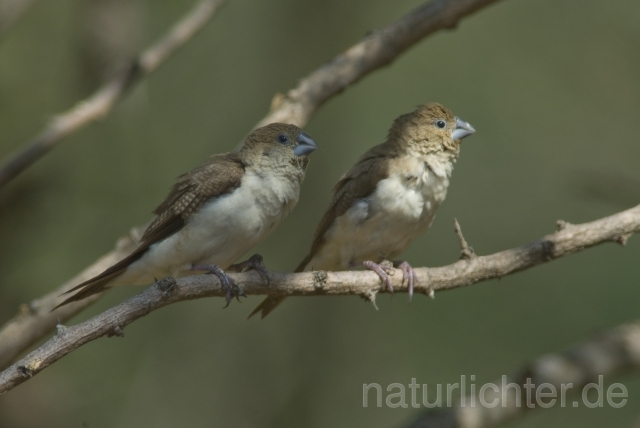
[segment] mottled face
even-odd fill
[[[424,154],[447,151],[457,155],[461,139],[475,132],[472,126],[453,115],[454,114],[439,103],[430,103],[417,107],[413,112],[403,115],[396,119],[389,133],[389,137],[407,142],[411,150]]]
[[[273,123],[257,129],[250,133],[245,140],[242,150],[254,160],[274,164],[293,164],[306,166],[308,160],[308,155],[317,149],[317,145],[312,138],[295,125],[279,123]]]

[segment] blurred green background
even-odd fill
[[[633,237],[625,249],[611,243],[499,280],[436,295],[434,302],[420,295],[408,306],[405,295],[378,297],[379,312],[357,297],[291,299],[265,321],[244,319],[262,298],[253,297],[222,311],[222,299],[208,299],[169,306],[127,327],[125,339],[101,339],[78,350],[0,399],[0,427],[213,427],[313,427],[350,426],[393,427],[414,417],[416,409],[362,408],[362,383],[456,383],[462,374],[475,375],[479,384],[509,373],[536,356],[566,348],[599,331],[638,317],[640,239]],[[557,218],[576,223],[608,215],[640,203],[640,24],[640,3],[636,0],[505,0],[462,21],[458,28],[427,38],[389,67],[373,74],[323,106],[305,129],[322,147],[313,156],[298,206],[290,217],[258,249],[271,269],[291,271],[304,256],[336,179],[369,147],[382,141],[391,120],[422,102],[440,101],[477,128],[477,134],[465,140],[449,194],[428,234],[415,242],[405,256],[415,266],[439,266],[457,261],[460,249],[453,231],[453,217],[459,219],[466,238],[480,255],[510,248],[554,231]],[[0,324],[12,316],[19,305],[52,290],[112,248],[116,238],[146,221],[177,175],[202,162],[210,154],[231,150],[267,111],[273,94],[291,89],[299,79],[376,28],[383,27],[422,2],[415,0],[270,0],[230,0],[211,25],[115,108],[109,117],[78,132],[0,192]],[[47,119],[90,94],[110,66],[152,42],[193,5],[192,0],[39,1],[0,41],[0,158],[4,158],[41,129]],[[640,416],[640,375],[633,373],[618,379],[628,387],[631,400],[624,408],[538,410],[508,425],[512,427],[630,427]],[[78,322],[119,302],[140,288],[116,289],[72,322]],[[100,9],[113,4],[111,23],[100,23]]]

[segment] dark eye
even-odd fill
[[[437,122],[436,120],[436,126],[441,129],[445,128],[446,126],[446,122],[442,120],[438,120]]]
[[[280,134],[277,138],[278,142],[284,144],[288,142],[288,137],[284,134]]]

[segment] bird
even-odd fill
[[[418,106],[413,112],[402,115],[395,119],[384,142],[368,150],[339,180],[333,189],[333,197],[316,230],[309,254],[299,265],[295,272],[320,270],[339,271],[362,267],[376,272],[388,290],[393,291],[387,265],[380,263],[397,258],[415,238],[426,232],[433,220],[437,209],[445,199],[453,168],[460,151],[461,140],[475,132],[473,127],[439,103],[429,103]],[[412,266],[405,261],[396,261],[392,264],[403,271],[403,283],[408,282],[409,298],[412,297],[415,278]],[[260,313],[263,319],[283,301],[283,297],[269,296],[248,317]]]
[[[156,217],[142,235],[139,245],[131,254],[96,276],[74,287],[64,294],[74,293],[57,307],[82,299],[116,285],[153,283],[157,278],[186,276],[198,271],[215,274],[226,291],[227,305],[239,292],[224,270],[231,267],[255,268],[265,273],[261,256],[255,255],[243,264],[231,266],[253,247],[267,237],[298,202],[300,190],[311,153],[317,149],[316,141],[293,124],[273,123],[250,132],[238,151],[213,155],[209,161],[178,177],[165,199],[155,210]]]

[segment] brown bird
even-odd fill
[[[133,253],[95,277],[71,289],[74,294],[58,306],[81,299],[116,285],[152,283],[154,278],[187,276],[197,270],[216,274],[227,291],[227,305],[235,293],[232,280],[223,271],[265,238],[296,205],[308,162],[308,155],[317,148],[316,143],[299,128],[293,125],[275,123],[255,130],[247,136],[240,150],[236,152],[215,155],[206,163],[179,177],[166,198],[154,211],[157,216],[144,233],[138,247]],[[250,258],[250,267],[260,268],[260,256]]]
[[[368,150],[350,170],[343,175],[334,188],[334,196],[316,231],[310,253],[297,268],[296,272],[318,270],[336,271],[352,269],[361,266],[376,272],[389,290],[393,291],[389,276],[380,262],[398,257],[415,238],[423,234],[433,221],[437,208],[444,201],[452,171],[460,150],[460,140],[476,131],[471,125],[454,116],[449,110],[436,102],[420,106],[411,113],[402,115],[395,120],[385,142]],[[284,298],[268,297],[254,310],[250,317],[260,311],[263,317],[269,314]],[[398,261],[393,264],[403,270],[403,282],[407,280],[411,299],[415,279],[413,270],[407,262]]]

